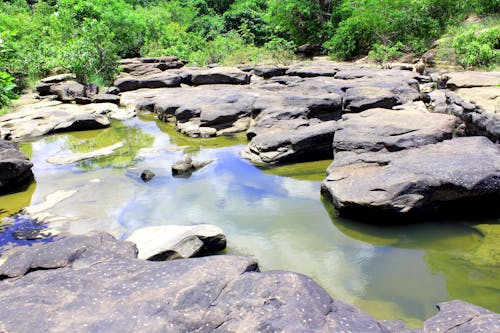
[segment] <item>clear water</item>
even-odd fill
[[[114,122],[109,129],[49,136],[21,146],[34,162],[35,183],[24,192],[0,197],[0,217],[11,214],[28,205],[42,202],[45,196],[58,190],[78,190],[76,194],[55,206],[50,212],[65,219],[55,227],[65,231],[80,233],[95,229],[105,230],[123,239],[134,230],[143,226],[171,224],[186,225],[204,223],[213,224],[223,228],[228,238],[228,253],[256,256],[262,270],[279,269],[296,271],[310,276],[335,297],[360,307],[380,319],[402,319],[412,326],[420,326],[422,320],[436,313],[434,304],[451,299],[462,299],[500,312],[500,251],[497,246],[500,240],[499,220],[451,222],[442,221],[392,227],[363,224],[337,217],[332,206],[320,198],[320,182],[330,161],[304,163],[261,170],[239,156],[245,142],[245,135],[210,139],[192,139],[176,133],[172,125],[156,121],[150,116],[143,116],[124,122]],[[44,159],[57,154],[88,151],[120,142],[126,145],[113,156],[64,166],[49,165]],[[170,166],[184,155],[179,146],[198,160],[214,159],[213,163],[195,173],[189,178],[175,178],[171,175]],[[145,184],[138,176],[145,168],[155,172],[156,178]],[[0,238],[1,246],[7,248],[15,246],[10,238]]]

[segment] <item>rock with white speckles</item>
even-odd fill
[[[128,242],[120,242],[108,235],[100,233],[92,236],[75,236],[49,244],[39,244],[10,257],[1,268],[0,295],[0,330],[10,332],[156,332],[336,332],[390,333],[384,327],[366,313],[354,307],[332,299],[324,290],[308,277],[291,272],[275,271],[260,273],[256,263],[252,258],[225,255],[160,262],[155,262],[135,259],[134,246]]]
[[[477,306],[461,301],[457,300],[438,304],[439,313],[424,322],[423,333],[436,333],[440,332],[457,333],[467,333],[471,332],[478,333],[482,332],[487,333],[500,332],[500,315],[478,306]]]
[[[372,217],[374,213],[386,217],[404,216],[409,217],[442,212],[447,214],[468,212],[473,214],[488,213],[499,215],[500,185],[500,148],[485,137],[464,137],[395,152],[367,152],[358,154],[354,152],[339,152],[327,171],[328,176],[322,184],[322,193],[333,202],[339,215],[361,218]]]

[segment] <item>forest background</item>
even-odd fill
[[[298,46],[307,43],[321,45],[322,53],[336,60],[353,60],[367,55],[377,62],[389,61],[408,53],[417,57],[433,46],[437,51],[437,58],[465,69],[496,69],[500,64],[500,0],[229,0],[56,0],[36,1],[13,0],[0,2],[0,107],[4,106],[20,92],[41,77],[56,73],[72,71],[79,81],[85,83],[109,84],[118,72],[117,61],[121,58],[174,55],[189,61],[190,65],[257,63],[286,63],[293,60]]]

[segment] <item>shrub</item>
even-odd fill
[[[478,67],[486,67],[500,64],[500,51],[496,48],[500,41],[500,27],[495,27],[479,31],[473,27],[468,30],[457,35],[453,40],[452,44],[457,62],[465,68]]]
[[[397,42],[397,43],[391,46],[382,45],[378,44],[374,44],[371,50],[368,55],[370,59],[374,60],[379,63],[382,67],[386,64],[402,56],[404,54],[400,51],[405,47],[401,42]]]
[[[1,108],[7,105],[10,101],[10,100],[14,99],[18,97],[15,93],[14,91],[16,87],[16,85],[14,81],[14,77],[9,74],[5,72],[0,71],[0,108]]]

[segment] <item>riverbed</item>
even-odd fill
[[[364,224],[337,217],[332,205],[320,197],[320,183],[331,160],[260,169],[238,155],[246,143],[245,135],[204,139],[189,138],[176,132],[174,125],[157,121],[153,116],[147,114],[124,122],[114,121],[108,129],[53,135],[21,144],[21,149],[32,160],[36,182],[23,192],[0,197],[0,218],[15,213],[24,207],[42,202],[45,196],[59,190],[77,190],[76,194],[54,206],[49,212],[62,220],[51,225],[63,232],[82,233],[96,229],[105,230],[122,240],[139,227],[154,225],[188,225],[204,223],[219,226],[225,231],[228,241],[227,253],[254,256],[263,270],[290,270],[309,275],[334,297],[360,307],[379,319],[403,319],[411,326],[420,326],[423,320],[436,313],[435,304],[446,300],[459,299],[500,312],[500,251],[496,248],[500,237],[499,219],[472,221],[428,221],[418,224],[390,226],[376,220]],[[51,156],[98,149],[120,142],[125,145],[112,156],[61,166],[45,162]],[[181,159],[185,152],[197,160],[215,160],[211,164],[187,177],[175,177],[170,173],[172,164]],[[19,245],[10,237],[0,237],[0,246],[5,251]],[[152,170],[156,175],[150,182],[144,183],[139,176],[144,169]]]

